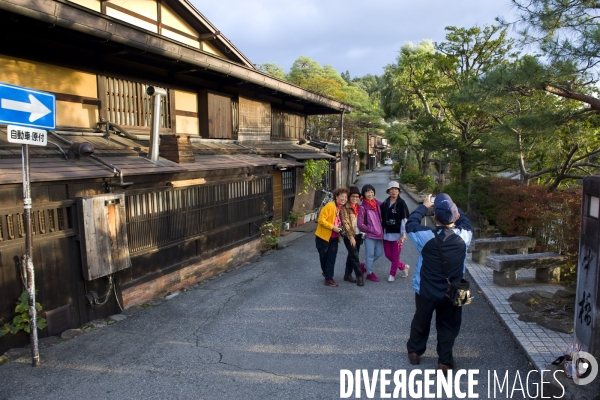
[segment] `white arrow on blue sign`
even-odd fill
[[[23,87],[0,83],[0,123],[20,125],[39,128],[54,130],[56,126],[56,105],[55,95]]]

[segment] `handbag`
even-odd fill
[[[445,296],[454,306],[459,307],[470,304],[472,302],[473,298],[470,291],[470,284],[468,280],[461,278],[461,281],[457,283],[450,282],[449,275],[447,271],[445,259],[442,250],[440,240],[436,231],[433,230],[442,264],[443,271],[449,286],[446,292]]]

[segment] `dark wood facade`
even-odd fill
[[[63,0],[32,2],[28,0],[0,0],[0,33],[3,37],[0,57],[68,71],[62,75],[45,77],[48,87],[33,88],[53,92],[64,108],[60,117],[69,117],[72,108],[91,115],[89,124],[63,124],[57,128],[56,144],[43,148],[31,148],[34,262],[39,301],[43,307],[50,326],[40,333],[41,338],[118,312],[124,308],[206,278],[231,266],[228,259],[240,264],[256,253],[253,243],[259,243],[261,223],[275,216],[284,220],[295,202],[302,161],[284,158],[286,154],[313,152],[315,159],[325,156],[296,142],[303,137],[306,114],[339,112],[344,105],[260,73],[234,48],[230,59],[210,55],[111,18],[85,8]],[[23,290],[20,259],[24,253],[23,205],[20,146],[7,142],[4,127],[0,126],[0,239],[0,318],[7,322],[13,318],[15,302]],[[107,276],[86,273],[90,260],[81,254],[90,246],[86,223],[82,217],[82,197],[121,194],[123,199],[128,266],[112,270]],[[158,166],[147,160],[151,98],[144,93],[149,85],[164,87],[168,93],[161,103],[161,133],[164,139]],[[100,160],[66,161],[65,156],[71,142],[89,142]],[[0,352],[27,343],[28,335],[22,334],[0,338]],[[57,81],[86,87],[90,75],[98,93],[68,92]],[[197,110],[183,109],[177,101],[177,93],[197,95]],[[181,134],[182,121],[198,120],[198,129],[189,135]],[[100,306],[91,305],[86,296],[95,291],[102,300],[110,290],[106,303]],[[176,0],[162,0],[174,10],[184,12]],[[186,15],[185,19],[192,24],[197,16]],[[218,47],[226,53],[226,42],[219,42]],[[104,119],[96,126],[94,116]],[[277,126],[272,128],[274,114]]]

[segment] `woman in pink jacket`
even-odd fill
[[[381,204],[375,197],[375,188],[371,185],[366,183],[361,190],[362,200],[357,221],[359,230],[366,234],[364,247],[366,259],[365,266],[360,265],[363,269],[363,275],[366,271],[366,279],[376,282],[380,281],[373,271],[373,263],[383,255],[383,232],[381,214],[380,208]]]

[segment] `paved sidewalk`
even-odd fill
[[[543,327],[534,322],[523,322],[518,319],[518,314],[513,311],[507,299],[513,294],[526,291],[539,290],[555,293],[558,289],[565,289],[559,284],[538,284],[534,283],[512,287],[502,287],[495,285],[492,281],[492,270],[484,265],[476,263],[468,259],[466,264],[468,272],[480,288],[484,296],[509,330],[512,335],[519,344],[536,369],[541,370],[557,358],[565,353],[569,342],[573,341],[572,334],[556,332]],[[534,279],[535,273],[534,269],[533,270],[519,271],[519,278]]]

